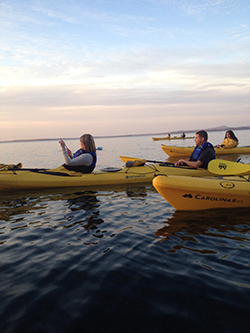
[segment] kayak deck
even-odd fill
[[[162,144],[161,147],[161,148],[165,153],[171,157],[184,156],[190,156],[193,151],[195,147],[185,147],[171,146]],[[220,155],[237,154],[250,154],[250,146],[242,146],[244,147],[239,147],[228,149],[218,148],[214,148],[216,153],[216,155]]]
[[[194,175],[201,176],[213,176],[208,170],[202,169],[194,169],[182,166],[176,167],[168,164],[164,165],[154,164],[147,164],[149,165],[118,168],[108,168],[97,171],[90,174],[84,174],[68,171],[62,167],[52,170],[26,169],[0,170],[0,190],[36,189],[45,188],[50,188],[82,186],[116,185],[117,184],[151,183],[155,175],[160,174],[166,174],[185,175],[190,176]]]

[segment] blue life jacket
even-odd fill
[[[212,144],[208,142],[203,143],[201,146],[196,146],[193,152],[190,157],[190,160],[197,161],[199,158],[203,150],[207,147],[211,147],[215,153],[215,151],[214,148]]]
[[[87,152],[83,149],[79,149],[73,154],[73,158],[75,158],[83,154],[87,153],[92,155],[93,159],[93,161],[91,165],[89,166],[83,166],[85,165],[77,166],[72,166],[64,164],[62,165],[68,170],[74,171],[76,172],[87,173],[91,173],[94,169],[96,165],[97,159],[97,157],[96,152]]]

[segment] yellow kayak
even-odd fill
[[[176,167],[169,163],[165,163],[165,165],[155,164],[148,164],[141,166],[137,166],[117,168],[107,168],[88,174],[77,173],[72,171],[68,171],[64,168],[62,166],[55,169],[48,170],[42,169],[14,169],[8,170],[4,168],[0,170],[0,190],[34,189],[49,188],[85,186],[113,185],[120,184],[151,183],[155,175],[162,174],[170,174],[192,176],[192,175],[203,176],[215,176],[207,170],[203,169],[193,169],[189,167],[180,166]]]
[[[250,207],[250,180],[249,175],[244,177],[240,176],[216,177],[198,177],[174,176],[164,176],[160,175],[153,179],[153,185],[157,191],[161,194],[163,198],[167,201],[177,210],[203,210],[220,208]]]
[[[182,140],[189,139],[193,139],[194,137],[195,136],[185,137],[179,137],[176,136],[172,137],[153,137],[151,138],[155,141],[162,140],[178,140],[178,139]]]
[[[162,143],[161,147],[164,152],[168,155],[172,157],[183,156],[190,156],[194,149],[194,147],[183,147],[164,145]],[[238,147],[229,149],[218,148],[214,148],[216,153],[216,155],[238,154],[250,154],[250,146],[246,146],[242,147]]]

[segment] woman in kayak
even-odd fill
[[[218,148],[229,149],[234,148],[238,146],[239,142],[238,138],[237,138],[232,130],[228,130],[225,135],[224,141],[223,141],[221,145],[217,145],[214,147]]]
[[[87,173],[91,173],[94,169],[96,165],[97,159],[96,152],[96,148],[93,136],[89,134],[85,134],[80,137],[80,149],[73,154],[71,152],[68,148],[65,143],[62,139],[59,140],[62,150],[65,163],[63,165],[67,170],[71,170],[76,172]]]

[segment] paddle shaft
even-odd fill
[[[146,162],[152,163],[163,164],[167,166],[174,166],[174,163],[172,163],[161,161],[153,160],[149,160],[138,158],[128,157],[124,156],[120,156],[121,160],[126,163],[131,161],[132,162],[136,162],[136,161],[140,162],[140,161],[145,163]]]
[[[162,163],[167,164],[171,164],[171,165],[174,163],[169,163],[161,161],[151,160],[146,160],[147,162],[152,163],[157,163],[161,164]]]

